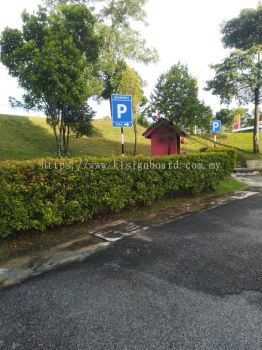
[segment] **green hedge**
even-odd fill
[[[237,150],[233,149],[228,147],[215,147],[217,148],[211,147],[202,147],[204,148],[200,149],[200,152],[225,152],[225,151],[233,153],[231,154],[236,157],[236,161],[238,166],[241,166],[246,167],[246,162],[248,155],[249,154],[244,152],[246,151]]]
[[[122,209],[142,205],[149,205],[156,199],[174,195],[178,192],[193,193],[214,189],[218,183],[231,173],[235,166],[235,156],[230,152],[220,152],[216,153],[202,153],[191,155],[166,157],[110,158],[99,158],[55,160],[51,159],[27,161],[9,161],[0,163],[0,237],[5,237],[14,232],[29,230],[33,229],[44,230],[50,227],[86,221],[96,214],[116,212]],[[214,164],[219,164],[218,169]]]

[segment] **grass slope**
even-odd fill
[[[221,134],[217,135],[217,146],[220,147],[232,149],[236,150],[238,159],[238,164],[242,166],[246,166],[246,160],[251,159],[262,159],[262,154],[255,154],[252,152],[253,142],[253,135],[250,131],[249,133],[237,133]],[[214,147],[213,142],[213,135],[209,135],[201,136],[192,135],[189,140],[189,144],[181,148],[189,152],[195,152],[199,151],[202,147]],[[262,151],[262,140],[260,137],[260,148]]]
[[[45,118],[37,117],[27,117],[0,115],[0,160],[21,160],[46,157],[55,157],[55,143],[51,128],[46,123]],[[94,130],[94,134],[90,137],[77,138],[71,137],[70,156],[104,156],[119,155],[121,151],[120,138],[120,129],[111,127],[111,119],[93,120]],[[237,134],[222,134],[218,135],[217,140],[218,146],[237,150],[239,164],[245,166],[245,159],[262,159],[262,155],[254,155],[252,152],[252,133],[241,133]],[[205,147],[213,147],[212,135],[202,136],[191,135],[188,145],[182,145],[182,149],[191,152],[196,152]],[[141,136],[145,128],[138,126],[138,154],[150,155],[150,141]],[[125,129],[125,153],[131,156],[133,152],[134,136],[133,129]],[[262,138],[259,143],[262,150]]]
[[[10,116],[0,115],[0,160],[26,160],[35,158],[50,157],[55,157],[55,140],[51,129],[46,123],[45,118],[37,117],[32,117]],[[121,153],[120,134],[120,129],[111,127],[111,119],[96,120],[93,121],[94,129],[94,134],[90,137],[83,137],[81,138],[71,137],[70,156],[105,156],[118,155]],[[145,128],[138,126],[138,154],[144,154],[149,155],[150,151],[150,141],[141,136]],[[124,129],[125,141],[125,152],[130,155],[133,153],[134,135],[133,129]]]

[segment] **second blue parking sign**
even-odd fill
[[[132,96],[128,95],[112,95],[111,99],[112,101],[112,111],[113,127],[132,127]]]
[[[216,133],[220,133],[221,131],[222,125],[221,120],[216,120],[212,121],[212,132]]]

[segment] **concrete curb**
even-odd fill
[[[55,254],[44,252],[40,255],[33,256],[31,259],[23,258],[13,259],[9,261],[5,264],[0,267],[0,288],[12,286],[20,283],[31,277],[37,276],[45,272],[56,269],[63,266],[76,262],[81,262],[94,253],[104,249],[111,243],[108,242],[103,242],[87,247],[79,249],[71,253],[53,253]]]
[[[262,173],[262,169],[252,168],[237,168],[234,170],[234,174],[237,176],[252,176],[261,175]]]

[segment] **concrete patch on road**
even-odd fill
[[[242,182],[247,184],[249,187],[258,191],[261,191],[262,189],[262,176],[243,176],[243,174],[240,175],[234,174],[233,177],[238,180]]]
[[[257,194],[260,192],[246,191],[237,191],[230,197],[233,199],[241,200]]]
[[[94,236],[109,242],[115,242],[120,240],[125,237],[130,236],[132,236],[142,231],[143,232],[149,228],[147,227],[142,227],[132,223],[124,221],[118,221],[114,223],[93,231]]]
[[[1,268],[0,269],[0,276],[4,274],[5,272],[6,274],[7,269]]]

